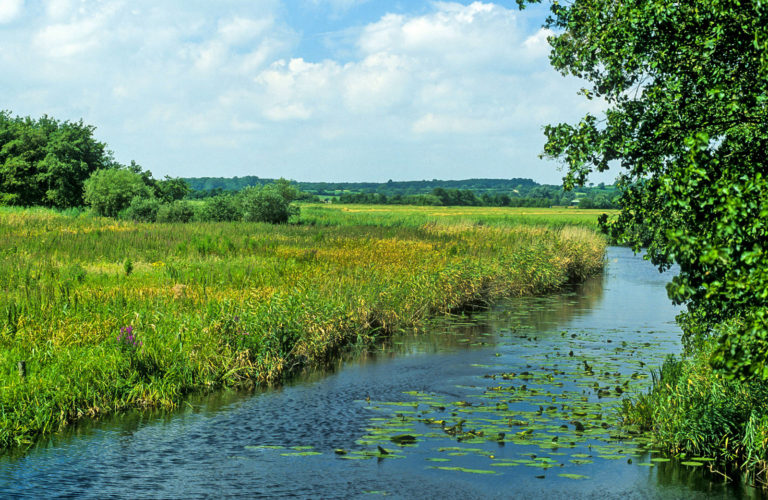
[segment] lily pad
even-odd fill
[[[439,470],[458,471],[467,473],[478,474],[497,474],[496,471],[489,470],[475,469],[471,469],[460,467],[438,466],[431,467]]]

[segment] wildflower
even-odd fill
[[[129,352],[134,352],[143,346],[143,342],[138,340],[137,336],[133,332],[133,326],[129,325],[120,328],[120,333],[117,338],[117,341],[121,349],[131,351]]]

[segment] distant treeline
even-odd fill
[[[443,206],[487,206],[540,207],[577,205],[582,208],[618,208],[615,202],[618,192],[615,187],[602,184],[565,191],[560,186],[539,184],[529,178],[503,179],[429,180],[411,181],[389,181],[385,183],[358,183],[292,182],[306,200],[330,200],[337,203],[381,204]],[[273,179],[246,176],[229,178],[218,177],[188,178],[184,179],[191,188],[189,198],[201,199],[228,193],[235,194],[246,187],[272,184]]]

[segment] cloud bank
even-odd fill
[[[433,2],[425,12],[387,14],[350,28],[343,57],[329,49],[323,58],[309,60],[297,49],[312,26],[290,26],[284,15],[288,6],[271,0],[250,3],[187,1],[52,0],[47,2],[0,0],[0,108],[19,114],[84,120],[98,127],[97,135],[111,146],[120,161],[136,160],[159,176],[248,175],[283,176],[304,180],[366,180],[485,177],[530,177],[542,182],[558,182],[561,175],[552,164],[537,159],[543,145],[542,124],[573,120],[588,110],[576,93],[578,82],[565,80],[548,67],[547,31],[532,27],[523,13],[492,3]],[[365,1],[328,1],[328,15],[365,7]]]

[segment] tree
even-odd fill
[[[157,222],[175,222],[186,223],[191,221],[195,214],[193,207],[189,202],[181,200],[177,200],[170,203],[167,203],[160,206],[156,218]]]
[[[199,219],[203,221],[213,221],[220,222],[241,220],[242,216],[242,212],[238,201],[234,196],[228,195],[218,195],[205,200],[200,210]]]
[[[721,333],[713,364],[730,376],[768,378],[768,162],[768,2],[723,0],[672,2],[664,0],[622,1],[575,0],[566,6],[554,2],[548,25],[558,33],[549,39],[553,47],[550,59],[556,69],[588,80],[590,88],[581,90],[586,99],[602,99],[608,105],[603,117],[587,114],[577,125],[561,124],[546,127],[545,155],[561,159],[567,166],[564,186],[584,185],[590,173],[617,165],[623,170],[618,179],[622,211],[616,220],[601,222],[612,235],[636,248],[647,244],[649,259],[662,270],[677,262],[681,271],[667,287],[673,302],[686,304],[688,312],[681,318],[686,342],[711,335],[724,320],[733,321],[738,326]]]
[[[289,205],[293,199],[291,191],[285,191],[285,184],[278,182],[272,185],[247,187],[239,193],[239,198],[243,220],[250,222],[265,222],[275,224],[288,222],[289,218],[298,213],[298,209]]]
[[[114,217],[121,211],[127,208],[135,197],[148,198],[153,196],[152,190],[146,184],[140,174],[127,169],[108,169],[95,171],[85,182],[85,193],[84,198],[86,203],[93,208],[96,213],[100,215]]]
[[[0,112],[0,204],[29,206],[38,205],[60,208],[79,206],[83,205],[83,183],[96,170],[113,167],[115,163],[105,144],[95,140],[93,136],[95,128],[81,122],[61,122],[46,116],[36,120],[29,118],[11,117],[9,112]]]

